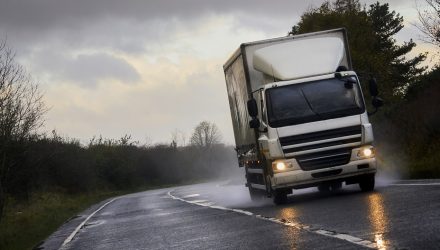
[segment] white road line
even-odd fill
[[[191,195],[187,195],[182,198],[188,198],[197,197],[201,195],[199,194],[189,194]]]
[[[440,183],[393,183],[395,184],[390,184],[390,186],[440,186]]]
[[[188,200],[188,202],[193,203],[205,203],[209,201],[207,200],[202,200],[204,199],[200,200]]]
[[[172,190],[167,193],[172,199],[177,200],[191,204],[223,210],[238,213],[257,218],[263,220],[287,226],[292,227],[309,232],[329,237],[344,240],[356,245],[368,248],[377,249],[378,247],[376,242],[374,242],[356,237],[351,235],[339,233],[321,229],[314,229],[307,225],[289,221],[284,219],[280,219],[259,215],[245,210],[228,208],[216,205],[211,205],[196,203],[181,198],[173,195],[170,193],[175,190]]]
[[[76,228],[65,240],[61,246],[60,248],[64,247],[67,243],[68,244],[85,224],[88,220],[98,212],[104,208],[106,206],[112,202],[120,198],[115,198],[111,200],[104,204],[92,213],[79,225]]]
[[[198,203],[199,205],[206,206],[211,206],[215,204],[214,202],[207,202],[205,203]]]

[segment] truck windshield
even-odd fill
[[[269,125],[273,127],[278,127],[341,117],[351,115],[362,114],[365,110],[361,93],[358,83],[354,83],[352,88],[345,87],[345,80],[334,79],[329,79],[290,85],[273,88],[266,91],[268,117]]]

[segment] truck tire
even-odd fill
[[[283,190],[274,190],[272,194],[273,198],[273,202],[277,205],[285,204],[287,201],[287,196],[288,192]]]
[[[334,182],[329,186],[331,187],[331,191],[334,192],[340,190],[342,187],[342,182]]]
[[[373,174],[369,174],[371,175],[366,175],[362,177],[359,183],[359,186],[361,190],[365,192],[372,191],[374,190],[375,184],[375,175]]]
[[[321,184],[317,187],[319,191],[319,192],[324,193],[326,193],[330,191],[330,186],[326,184]]]

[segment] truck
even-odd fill
[[[320,192],[329,192],[340,189],[343,184],[358,184],[362,191],[373,191],[375,185],[376,163],[373,131],[368,116],[376,112],[383,102],[378,96],[377,82],[372,77],[368,82],[368,89],[371,95],[373,112],[368,112],[358,75],[353,71],[346,29],[336,29],[251,42],[242,44],[223,66],[237,153],[238,165],[245,169],[246,184],[252,201],[265,196],[272,197],[275,204],[286,203],[288,195],[295,189],[317,187]]]

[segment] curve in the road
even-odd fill
[[[167,193],[172,199],[177,200],[191,204],[216,209],[229,211],[255,217],[262,220],[268,221],[290,227],[293,227],[297,229],[329,237],[347,241],[356,245],[369,248],[375,249],[379,248],[378,244],[374,242],[356,237],[351,235],[340,233],[322,229],[314,229],[310,226],[298,223],[291,222],[287,220],[264,216],[252,213],[252,212],[240,209],[236,209],[219,206],[207,200],[193,200],[193,201],[178,197],[172,194],[173,190],[172,190]],[[199,196],[195,194],[185,196],[186,198]]]
[[[109,204],[118,199],[119,198],[115,198],[107,202],[90,214],[81,224],[77,226],[73,232],[65,239],[61,246],[61,248],[63,247],[71,241],[79,231],[87,222],[90,218],[94,216],[94,215],[105,207]]]

